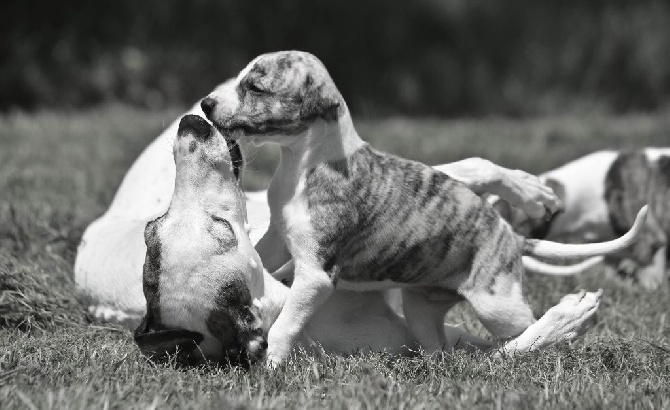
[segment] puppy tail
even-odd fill
[[[583,258],[614,253],[622,250],[634,243],[642,230],[645,223],[648,211],[647,204],[639,211],[633,226],[627,233],[620,237],[611,241],[587,244],[565,244],[542,240],[530,239],[524,238],[524,253],[543,258],[567,259],[574,258]]]
[[[603,256],[595,256],[578,263],[570,265],[555,265],[546,263],[529,256],[522,256],[522,262],[525,270],[536,273],[549,276],[573,276],[581,273],[603,261]]]

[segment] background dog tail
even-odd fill
[[[529,256],[523,256],[522,259],[523,265],[525,270],[539,274],[551,276],[573,276],[581,273],[603,261],[603,256],[595,256],[578,263],[570,265],[555,265],[546,263]]]
[[[611,241],[587,244],[565,244],[542,240],[530,239],[525,239],[524,253],[543,258],[567,259],[576,258],[583,258],[613,253],[624,249],[634,243],[644,226],[648,210],[646,205],[639,211],[633,226],[627,233],[620,237]]]

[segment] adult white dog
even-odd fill
[[[120,323],[132,329],[138,325],[147,308],[142,290],[142,272],[146,251],[143,235],[146,223],[166,213],[172,197],[175,183],[175,165],[172,153],[178,125],[176,120],[145,150],[128,171],[107,212],[88,227],[82,239],[75,263],[75,275],[76,285],[91,315],[99,320]],[[336,291],[319,313],[319,320],[310,329],[312,339],[329,351],[337,353],[372,350],[384,350],[394,353],[404,352],[414,342],[405,322],[388,305],[382,292],[362,292]],[[436,168],[463,182],[477,193],[489,192],[498,194],[536,218],[558,209],[559,203],[553,193],[535,177],[523,172],[503,169],[485,160],[475,158],[441,166]],[[567,298],[549,311],[524,334],[524,338],[515,340],[504,348],[509,352],[528,351],[544,347],[559,341],[576,337],[586,330],[589,316],[574,310],[575,299]],[[270,215],[264,192],[246,194],[246,205],[249,218],[249,233],[254,244],[268,228]],[[465,341],[482,348],[489,348],[493,344],[464,333],[456,327],[445,326],[446,337],[459,348]],[[203,115],[199,103],[188,112]],[[572,272],[583,269],[586,265],[578,265]],[[538,266],[546,270],[552,267]]]

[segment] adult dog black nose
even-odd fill
[[[211,132],[211,127],[209,123],[204,119],[197,115],[189,114],[182,117],[179,124],[178,130],[178,134],[179,138],[188,134],[193,134],[196,139],[204,140],[208,138]]]
[[[216,105],[216,100],[212,99],[214,98],[207,97],[201,101],[201,107],[204,113],[209,117],[211,114],[213,110]]]

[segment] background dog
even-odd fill
[[[609,263],[620,266],[620,272],[631,274],[633,269],[635,279],[646,288],[654,289],[664,283],[667,277],[666,262],[669,256],[667,243],[670,232],[670,148],[647,148],[633,151],[599,151],[580,158],[541,175],[546,184],[552,187],[564,204],[564,212],[556,214],[552,219],[533,218],[516,210],[504,201],[496,197],[489,198],[501,215],[512,224],[517,232],[533,238],[587,242],[609,240],[624,232],[632,226],[637,209],[644,204],[649,204],[649,214],[640,238],[628,250],[606,257]]]

